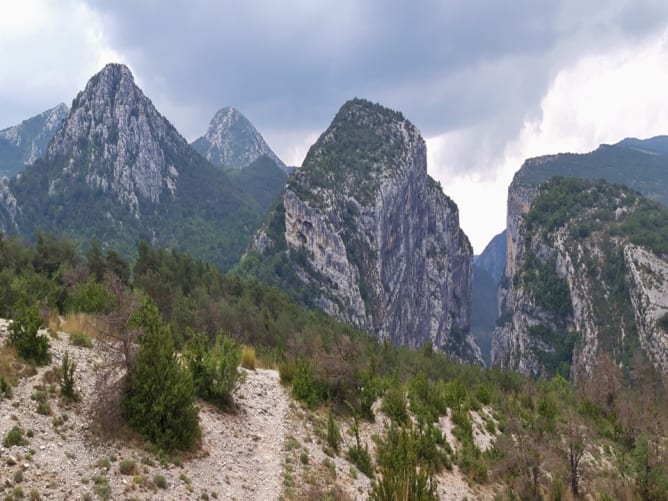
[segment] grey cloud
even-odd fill
[[[153,0],[88,0],[90,7],[101,14],[110,44],[125,56],[143,82],[161,82],[164,94],[174,103],[197,110],[183,132],[191,136],[203,132],[210,117],[220,106],[233,105],[249,116],[261,131],[324,129],[338,107],[351,96],[366,97],[401,110],[428,136],[495,121],[483,129],[490,131],[490,156],[515,134],[526,114],[538,113],[538,105],[556,71],[568,60],[646,37],[667,25],[668,9],[666,2],[651,0],[572,1],[530,0],[498,1],[432,0],[401,1],[359,0],[226,1],[178,0],[163,3]],[[170,118],[179,126],[184,127],[176,116]]]

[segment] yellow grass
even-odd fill
[[[60,327],[59,330],[69,333],[78,332],[85,334],[92,338],[95,338],[101,327],[99,320],[93,315],[82,313],[71,313],[73,314],[68,314],[63,318],[61,317]]]
[[[252,347],[244,345],[242,348],[242,367],[247,368],[245,369],[255,370],[256,366],[256,358],[255,349]]]

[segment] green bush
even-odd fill
[[[394,422],[398,424],[404,424],[408,422],[407,400],[403,388],[396,383],[387,390],[383,399],[381,410]]]
[[[327,434],[327,443],[334,451],[338,453],[341,439],[340,431],[332,415],[331,408],[328,415]]]
[[[6,435],[3,440],[3,447],[21,446],[29,444],[28,443],[27,439],[24,438],[24,433],[22,429],[16,424]]]
[[[137,467],[135,460],[122,460],[119,464],[119,472],[123,475],[132,475],[136,473]]]
[[[378,445],[377,459],[380,477],[374,482],[368,499],[375,501],[401,499],[405,499],[425,501],[438,500],[438,495],[436,491],[436,483],[432,477],[431,469],[420,459],[418,448],[419,446],[416,433],[410,429],[397,426],[393,424]]]
[[[154,484],[159,488],[162,489],[167,489],[168,485],[166,479],[163,475],[155,475],[153,479]]]
[[[92,341],[90,337],[86,334],[82,332],[75,331],[70,334],[70,345],[88,348],[92,348]]]
[[[184,351],[188,367],[191,372],[197,395],[220,406],[229,406],[232,402],[232,393],[241,380],[242,376],[238,369],[241,357],[241,349],[236,342],[229,337],[221,334],[217,336],[213,347],[207,348],[206,336],[200,333],[195,334],[191,333]]]
[[[65,352],[62,360],[61,369],[61,395],[66,399],[72,401],[76,401],[77,397],[74,385],[74,375],[76,368],[76,363],[70,362],[68,352]]]
[[[15,307],[14,320],[9,326],[9,335],[8,340],[9,344],[15,347],[19,355],[26,360],[39,365],[44,365],[50,361],[49,344],[49,339],[37,333],[42,324],[42,320],[36,305],[30,307],[23,304],[20,304]]]
[[[294,397],[309,406],[314,407],[323,399],[319,389],[319,385],[315,378],[309,361],[305,359],[300,359],[297,363],[292,382],[292,393]]]
[[[171,330],[162,323],[155,305],[147,301],[142,308],[135,313],[133,323],[143,331],[140,337],[140,349],[135,359],[132,371],[127,377],[125,390],[122,401],[123,413],[131,427],[163,450],[182,449],[192,449],[200,434],[197,411],[194,404],[195,390],[190,373],[182,367],[176,357]]]

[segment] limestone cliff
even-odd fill
[[[459,227],[457,206],[442,192],[441,186],[427,175],[425,143],[416,128],[400,114],[364,100],[356,99],[346,103],[309,152],[302,167],[293,173],[279,202],[255,237],[253,251],[246,258],[245,267],[251,268],[254,259],[274,267],[258,273],[292,292],[294,297],[318,307],[337,318],[392,342],[416,348],[428,341],[460,360],[480,362],[480,352],[469,334],[472,269],[472,250],[467,238]]]
[[[619,366],[628,368],[635,352],[642,351],[659,371],[668,372],[668,334],[660,321],[668,311],[668,243],[666,239],[667,210],[623,187],[600,182],[553,178],[537,187],[526,185],[516,178],[508,190],[508,258],[505,277],[499,289],[500,316],[499,324],[493,333],[492,358],[494,364],[529,374],[551,374],[558,372],[576,379],[594,373],[599,356],[609,353]]]

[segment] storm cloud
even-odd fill
[[[503,227],[505,188],[526,155],[553,153],[555,148],[591,149],[601,140],[621,139],[614,134],[656,134],[668,132],[668,112],[660,113],[668,72],[655,71],[668,63],[668,3],[663,0],[417,0],[413,1],[383,0],[174,0],[166,1],[149,0],[26,0],[0,3],[0,129],[74,97],[91,75],[110,61],[127,63],[146,94],[190,141],[203,133],[215,111],[228,104],[239,109],[255,124],[285,163],[299,164],[310,145],[345,101],[357,95],[401,111],[429,138],[430,172],[459,204],[465,231],[471,236],[477,251]],[[479,209],[481,190],[492,191],[486,212]],[[608,122],[597,123],[598,114]]]

